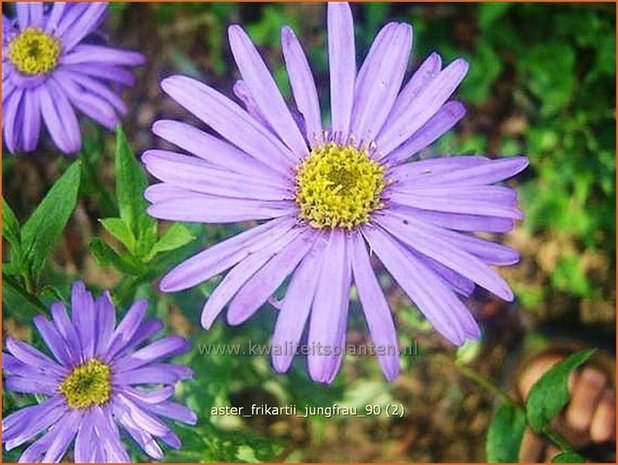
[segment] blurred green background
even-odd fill
[[[515,182],[526,219],[502,241],[522,251],[522,263],[501,271],[516,291],[517,301],[508,306],[479,291],[469,304],[486,332],[480,345],[466,347],[458,356],[491,379],[510,387],[520,357],[552,340],[576,337],[586,344],[615,351],[615,4],[598,4],[447,4],[353,4],[359,60],[363,57],[378,29],[389,20],[406,21],[414,27],[414,52],[410,70],[432,51],[441,53],[444,63],[463,55],[470,63],[470,71],[456,96],[467,105],[468,114],[456,129],[434,144],[426,154],[488,154],[492,156],[527,154],[531,166]],[[418,352],[402,358],[402,375],[391,385],[385,382],[373,357],[348,356],[332,387],[310,383],[303,360],[297,360],[290,375],[273,374],[268,356],[199,355],[198,344],[268,343],[277,311],[268,306],[246,325],[232,329],[220,320],[209,333],[198,327],[202,304],[217,282],[209,282],[192,291],[169,295],[159,294],[156,279],[174,263],[247,227],[190,226],[196,240],[130,279],[95,260],[88,246],[97,235],[112,243],[97,219],[117,215],[114,193],[113,135],[100,132],[93,124],[84,122],[83,176],[78,206],[43,275],[37,296],[46,303],[67,295],[71,281],[83,278],[92,289],[115,288],[114,300],[124,307],[137,295],[151,298],[151,312],[165,320],[170,331],[188,336],[196,349],[181,360],[196,369],[196,380],[185,384],[179,393],[201,417],[197,428],[180,428],[184,448],[165,457],[173,461],[402,461],[484,461],[484,440],[495,399],[429,356],[436,352],[456,352],[432,332],[386,275],[382,278],[396,316],[401,344],[418,347]],[[159,81],[175,72],[195,76],[230,95],[237,73],[227,44],[226,27],[233,22],[243,24],[259,47],[286,96],[289,90],[280,49],[280,28],[287,23],[293,27],[307,51],[321,92],[323,112],[328,106],[328,88],[324,6],[320,4],[219,3],[129,4],[115,2],[105,28],[114,44],[140,50],[148,56],[148,65],[138,72],[138,84],[124,94],[131,112],[124,125],[136,154],[162,144],[150,134],[151,122],[160,117],[195,121],[160,92]],[[35,154],[19,157],[3,156],[3,195],[23,222],[71,161],[44,147]],[[327,406],[336,403],[364,410],[366,405],[404,404],[405,416],[334,417],[210,417],[211,406],[254,404]],[[4,292],[4,332],[39,343],[30,323],[33,311],[18,293]],[[353,302],[347,342],[363,346],[369,343],[357,301]],[[4,393],[3,416],[26,402],[22,397]],[[16,460],[13,453],[4,454],[4,460]]]

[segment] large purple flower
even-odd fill
[[[470,234],[475,231],[507,232],[522,215],[516,207],[516,193],[508,187],[491,185],[515,175],[528,165],[525,156],[492,160],[481,156],[462,156],[405,162],[450,129],[464,114],[462,103],[447,101],[467,72],[468,64],[459,58],[442,69],[440,57],[434,52],[401,88],[411,52],[412,30],[408,24],[388,23],[379,33],[358,73],[356,69],[353,20],[347,3],[328,4],[328,51],[330,68],[331,110],[329,129],[324,131],[315,81],[301,46],[290,27],[282,30],[282,48],[299,119],[291,112],[251,40],[238,25],[229,27],[230,46],[243,79],[234,88],[246,111],[210,87],[190,78],[176,75],[162,81],[163,90],[222,137],[218,138],[179,121],[156,121],[152,131],[194,156],[163,150],[149,150],[142,156],[148,171],[162,182],[146,189],[150,215],[167,220],[213,223],[268,220],[261,224],[196,255],[169,272],[160,283],[166,293],[190,288],[233,267],[209,297],[202,312],[202,325],[208,329],[226,305],[229,324],[243,324],[291,276],[280,310],[272,342],[273,367],[280,372],[287,371],[307,325],[308,369],[313,380],[330,383],[341,365],[352,280],[357,287],[365,318],[387,379],[392,380],[399,372],[396,330],[388,305],[372,268],[370,256],[373,252],[440,334],[456,345],[480,336],[480,329],[461,299],[470,296],[476,284],[509,301],[514,297],[507,283],[488,265],[508,265],[518,262],[518,252]]]
[[[161,321],[154,319],[143,321],[147,308],[146,300],[136,301],[116,327],[116,311],[107,292],[95,300],[82,283],[78,282],[73,285],[70,319],[62,302],[51,306],[52,322],[41,315],[33,321],[55,360],[25,343],[8,338],[2,359],[5,376],[4,388],[10,391],[46,396],[46,400],[38,404],[20,409],[3,420],[2,439],[7,451],[38,437],[21,455],[20,462],[57,462],[63,457],[74,439],[74,462],[129,462],[129,457],[121,441],[119,426],[152,458],[159,459],[163,456],[158,440],[176,449],[181,441],[160,417],[195,425],[196,417],[192,410],[170,400],[174,393],[174,384],[180,380],[192,378],[192,371],[187,367],[163,362],[166,358],[188,351],[188,342],[180,336],[168,336],[143,345],[163,327]]]
[[[15,4],[16,14],[14,20],[3,16],[2,61],[2,103],[4,140],[11,153],[33,151],[37,145],[43,120],[52,139],[59,149],[65,153],[77,152],[81,146],[81,136],[75,108],[110,130],[118,124],[119,116],[127,113],[127,106],[109,85],[133,85],[135,76],[125,67],[142,64],[145,58],[138,53],[85,42],[96,30],[104,20],[107,10],[107,3],[65,3],[21,2]]]

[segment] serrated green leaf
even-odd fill
[[[127,224],[137,240],[139,250],[145,249],[150,250],[156,241],[156,221],[146,213],[147,202],[143,195],[148,183],[147,178],[141,165],[136,158],[122,129],[118,127],[117,131],[115,161],[116,179],[116,190],[119,206],[120,216]]]
[[[158,253],[177,249],[187,244],[196,238],[183,224],[176,223],[168,229],[154,246],[149,257],[150,259]]]
[[[53,185],[39,205],[24,225],[21,232],[23,257],[29,264],[32,276],[36,280],[42,270],[44,264],[64,230],[76,206],[81,178],[81,169],[80,162],[75,162],[67,170],[59,180]]]
[[[568,378],[571,372],[587,361],[593,353],[595,349],[590,349],[578,352],[559,362],[548,371],[533,385],[526,402],[526,412],[530,426],[538,433],[542,433],[545,428],[569,401],[568,382]]]
[[[512,463],[518,461],[518,456],[526,424],[525,411],[505,402],[496,412],[490,424],[487,437],[486,448],[487,461],[493,463]]]
[[[562,452],[555,456],[551,461],[553,463],[582,463],[586,462],[585,458],[578,454],[574,452]]]
[[[120,255],[108,244],[99,238],[94,238],[90,244],[90,250],[98,264],[104,267],[111,266],[123,273],[134,275],[141,275],[145,270],[140,265],[130,260],[129,257]]]
[[[126,221],[121,218],[106,218],[100,220],[100,221],[104,228],[124,245],[125,245],[130,252],[135,253],[136,239],[132,231]]]

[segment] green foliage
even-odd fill
[[[144,197],[144,192],[148,184],[146,174],[134,154],[122,129],[118,128],[116,136],[115,164],[116,178],[116,194],[118,201],[119,217],[105,218],[99,220],[105,230],[124,246],[125,252],[118,251],[113,244],[100,237],[95,237],[90,244],[90,250],[100,266],[112,267],[125,274],[141,278],[145,278],[161,271],[167,252],[172,252],[186,245],[196,238],[183,224],[173,224],[159,239],[157,222],[147,214],[147,202]]]
[[[578,454],[574,452],[562,452],[555,456],[552,460],[553,463],[582,463],[586,462],[585,458]]]
[[[526,424],[526,417],[523,410],[509,403],[504,403],[499,408],[494,415],[488,430],[486,449],[486,453],[487,461],[493,463],[512,463],[518,461],[518,455]]]
[[[556,364],[539,379],[533,386],[528,396],[526,403],[526,411],[529,424],[536,431],[540,433],[544,432],[549,424],[560,411],[569,402],[568,379],[569,375],[592,356],[594,349],[588,349],[574,354]]]

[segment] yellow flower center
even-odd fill
[[[100,405],[105,403],[110,399],[111,391],[111,371],[108,365],[96,359],[92,359],[86,363],[75,368],[59,387],[59,391],[65,395],[68,404],[71,408],[78,409],[86,409],[96,405]]]
[[[367,152],[350,145],[342,146],[332,142],[313,149],[305,161],[300,164],[296,180],[297,184],[296,201],[300,209],[300,216],[316,228],[339,228],[352,229],[367,222],[371,213],[381,206],[380,195],[385,186],[384,169],[379,163],[371,159]]]
[[[59,41],[37,28],[27,28],[10,43],[8,54],[10,60],[21,73],[32,76],[46,73],[52,70],[57,66],[61,47]]]

